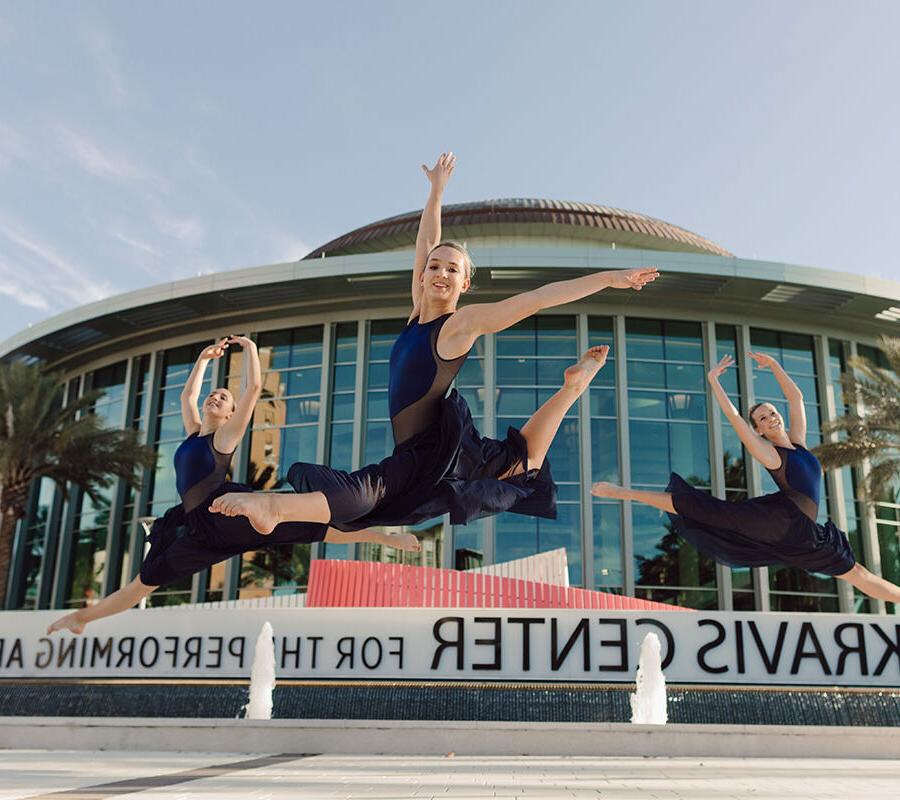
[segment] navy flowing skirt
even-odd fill
[[[251,492],[247,485],[227,482],[216,490],[200,505],[186,513],[181,505],[177,505],[155,520],[148,537],[151,547],[141,566],[140,575],[142,583],[151,586],[170,584],[219,562],[245,552],[291,543],[309,543],[323,540],[329,526],[321,523],[301,522],[280,523],[268,536],[256,531],[245,516],[230,517],[210,512],[207,507],[218,497],[229,492]]]
[[[330,525],[344,531],[353,531],[372,526],[413,525],[449,513],[451,524],[464,524],[482,517],[506,511],[527,515],[555,519],[557,490],[546,459],[539,470],[527,470],[527,443],[517,429],[509,427],[505,440],[483,438],[475,428],[466,401],[454,389],[442,402],[438,422],[396,447],[391,455],[379,463],[351,472],[303,462],[293,464],[288,473],[288,481],[297,492],[323,491],[332,515]],[[520,464],[524,473],[502,480],[498,477]]]
[[[828,575],[838,575],[848,572],[856,562],[846,535],[830,521],[822,525],[808,518],[788,496],[780,492],[740,501],[730,502],[719,499],[686,483],[677,473],[672,473],[667,490],[672,496],[672,503],[677,513],[668,515],[675,531],[700,551],[725,565],[737,567],[755,567],[782,564]]]

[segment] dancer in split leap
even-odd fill
[[[703,553],[728,566],[752,567],[782,564],[844,579],[872,598],[900,603],[900,588],[863,568],[855,559],[846,535],[829,520],[823,525],[817,524],[822,468],[817,458],[805,447],[807,426],[802,392],[777,361],[767,354],[750,352],[759,367],[771,369],[789,404],[789,427],[786,431],[782,416],[770,402],[757,403],[750,410],[750,424],[741,417],[718,380],[734,362],[727,354],[707,375],[716,400],[751,456],[769,471],[780,491],[738,502],[723,501],[687,484],[677,473],[672,474],[666,492],[638,491],[603,482],[593,484],[592,495],[636,501],[667,511],[675,531]]]
[[[348,531],[375,525],[414,524],[448,513],[454,525],[504,511],[555,519],[556,488],[545,456],[564,416],[606,360],[608,347],[592,347],[577,363],[565,371],[563,386],[520,429],[510,428],[504,440],[483,438],[475,428],[467,405],[457,390],[447,392],[476,340],[482,335],[502,331],[542,310],[569,303],[608,288],[639,290],[658,276],[655,268],[602,272],[541,287],[498,302],[456,307],[471,285],[473,264],[463,243],[441,240],[441,197],[456,163],[452,152],[441,156],[431,170],[422,165],[432,187],[418,230],[411,288],[413,310],[391,353],[388,394],[395,449],[389,458],[351,473],[305,462],[292,465],[287,478],[298,494],[226,494],[214,500],[210,510],[227,516],[246,515],[255,529],[266,535],[287,521],[317,522]]]
[[[170,584],[235,555],[281,544],[323,541],[339,543],[370,542],[410,551],[421,549],[414,534],[370,531],[343,532],[315,522],[287,522],[274,528],[269,535],[261,535],[243,518],[210,513],[209,504],[224,493],[248,493],[253,490],[246,485],[228,482],[226,478],[235,450],[252,418],[261,389],[261,369],[256,345],[250,338],[232,335],[204,349],[196,361],[181,396],[182,418],[187,435],[174,454],[176,484],[181,502],[155,521],[148,538],[151,546],[141,566],[140,574],[127,585],[96,603],[60,618],[49,626],[48,632],[66,629],[79,634],[88,622],[130,609],[161,585]],[[223,356],[229,346],[242,346],[244,353],[244,389],[237,401],[226,388],[213,389],[205,399],[200,410],[197,405],[205,371],[210,362]]]

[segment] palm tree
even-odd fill
[[[68,483],[77,486],[96,502],[101,501],[100,490],[108,488],[117,476],[139,485],[138,468],[155,465],[156,455],[152,448],[140,443],[137,431],[104,428],[100,419],[90,412],[102,391],[90,392],[64,406],[61,374],[44,371],[40,365],[16,362],[0,365],[0,608],[4,599],[9,573],[16,522],[25,515],[29,487],[32,481],[45,477],[51,479],[64,491]]]
[[[837,433],[840,437],[838,441],[824,443],[813,450],[825,468],[836,468],[850,465],[860,467],[867,458],[870,464],[866,485],[862,488],[869,500],[878,500],[895,493],[900,481],[900,338],[885,337],[881,339],[880,345],[887,358],[890,369],[880,368],[866,358],[854,357],[848,361],[851,370],[840,377],[848,412],[823,426],[823,434]],[[854,407],[861,409],[861,414],[854,411]]]

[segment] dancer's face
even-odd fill
[[[203,409],[204,417],[212,421],[224,422],[233,415],[235,408],[235,401],[233,396],[229,390],[225,388],[219,388],[210,392],[203,404]]]
[[[430,255],[422,276],[423,289],[427,297],[434,300],[446,301],[455,304],[461,294],[468,290],[470,283],[465,255],[454,248],[447,246],[443,246],[434,250]]]
[[[755,409],[752,415],[752,420],[757,431],[767,439],[780,438],[784,431],[784,422],[783,418],[776,408],[771,403],[765,403]]]

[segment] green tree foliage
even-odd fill
[[[843,416],[823,426],[824,435],[838,434],[837,441],[826,442],[813,450],[825,468],[837,468],[845,466],[862,466],[864,460],[868,460],[869,466],[865,489],[868,500],[894,498],[900,485],[900,338],[882,337],[880,345],[887,358],[890,369],[881,368],[865,358],[857,357],[849,360],[850,371],[844,374],[841,379],[847,410]]]
[[[109,487],[118,476],[139,486],[139,469],[154,467],[156,455],[152,448],[140,443],[138,431],[105,428],[101,420],[90,411],[103,392],[90,392],[64,406],[61,374],[44,371],[40,365],[16,362],[0,365],[0,516],[0,604],[5,595],[10,566],[16,521],[25,516],[29,485],[43,476],[51,479],[64,491],[69,484],[79,487],[96,503],[102,503],[101,491]]]

